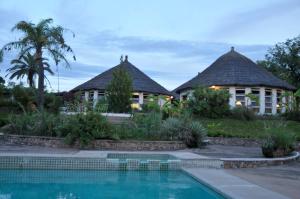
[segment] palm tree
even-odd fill
[[[15,49],[20,51],[20,57],[28,52],[34,52],[35,57],[38,67],[38,104],[41,111],[43,109],[44,99],[44,80],[45,78],[44,73],[43,58],[45,54],[46,54],[52,58],[56,65],[63,61],[68,68],[70,65],[66,57],[65,58],[65,53],[71,53],[75,61],[76,59],[74,53],[70,46],[65,43],[64,35],[63,33],[68,30],[60,26],[52,26],[53,19],[43,19],[38,24],[34,24],[30,22],[22,21],[18,23],[13,27],[12,31],[17,30],[23,33],[23,36],[17,41],[11,42],[3,46],[3,47],[0,51],[0,62],[2,59],[4,51],[9,51]],[[73,32],[73,37],[75,36]]]
[[[12,67],[6,70],[10,73],[5,76],[7,76],[10,74],[9,80],[10,79],[16,78],[18,79],[22,78],[25,76],[27,76],[27,81],[30,87],[34,88],[35,86],[35,78],[38,74],[38,66],[34,56],[29,53],[25,54],[27,55],[23,55],[19,58],[21,59],[15,59],[11,61],[11,63]],[[46,62],[48,60],[44,58],[42,58],[43,62],[42,62],[44,67],[44,71],[46,71],[52,75],[54,75],[54,72],[50,69],[50,65]],[[47,79],[46,75],[45,78]]]

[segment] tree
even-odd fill
[[[14,26],[12,30],[13,31],[17,30],[23,33],[22,37],[19,40],[8,43],[0,50],[0,61],[2,61],[4,51],[9,51],[14,49],[19,51],[19,57],[20,57],[29,52],[33,52],[38,66],[38,105],[41,111],[43,109],[44,99],[44,81],[45,77],[44,72],[43,58],[45,54],[51,57],[57,66],[60,62],[64,62],[68,68],[70,65],[65,55],[66,53],[70,53],[73,55],[73,59],[76,60],[74,53],[70,46],[66,44],[64,37],[64,32],[67,30],[60,26],[52,26],[53,19],[47,19],[41,20],[38,24],[34,24],[30,22],[21,21]]]
[[[289,39],[284,42],[276,44],[274,47],[269,49],[268,52],[265,57],[265,60],[259,61],[257,63],[262,66],[264,67],[275,75],[282,79],[286,80],[288,82],[297,87],[300,87],[300,34],[299,36],[292,39]]]
[[[22,78],[25,76],[27,76],[27,81],[30,87],[35,88],[35,76],[39,75],[38,74],[38,66],[34,56],[32,55],[28,52],[26,55],[22,55],[19,59],[15,59],[11,61],[12,68],[7,69],[7,73],[8,71],[10,75],[9,79],[17,78],[18,79]],[[42,58],[43,62],[44,70],[51,74],[52,75],[54,75],[53,71],[50,69],[50,65],[45,61],[48,59]],[[47,79],[46,75],[45,78],[46,79]]]
[[[115,112],[122,113],[130,111],[131,100],[132,92],[132,80],[130,76],[124,69],[120,68],[113,72],[113,77],[110,83],[107,87],[107,93],[106,93],[108,101],[110,111]]]
[[[226,90],[221,89],[217,90],[206,87],[198,87],[194,89],[193,95],[192,97],[188,99],[188,106],[192,112],[196,115],[201,117],[218,118],[225,116],[229,113],[229,107],[228,103],[230,96],[229,92]]]

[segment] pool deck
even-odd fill
[[[291,196],[286,194],[284,195],[278,193],[278,190],[267,187],[259,181],[252,180],[251,182],[241,174],[239,175],[234,172],[223,169],[201,168],[183,168],[184,171],[188,173],[196,179],[205,184],[224,194],[229,198],[244,199],[265,199],[267,198],[278,199],[297,198],[297,193]],[[145,151],[105,151],[85,150],[63,149],[58,149],[30,146],[0,146],[0,156],[23,156],[46,157],[51,157],[96,158],[106,158],[108,153],[122,153],[157,154],[167,154],[172,155],[182,160],[197,160],[201,159],[206,160],[216,157],[209,157],[191,152],[192,151],[171,151],[167,152],[165,151],[161,152]]]
[[[288,197],[264,188],[258,185],[251,183],[236,176],[234,176],[226,172],[225,170],[221,169],[189,168],[187,169],[182,169],[186,172],[202,183],[212,188],[216,191],[222,193],[226,196],[230,198],[239,199],[268,199],[266,198],[275,199],[288,199]]]

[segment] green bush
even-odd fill
[[[196,116],[212,118],[219,118],[228,115],[229,111],[229,105],[228,103],[230,95],[228,91],[220,89],[221,90],[216,90],[205,87],[199,87],[194,90],[193,95],[188,101],[188,106]]]
[[[242,106],[238,107],[236,107],[231,110],[231,117],[235,119],[243,120],[248,121],[254,120],[256,119],[256,115],[255,114],[252,110]]]
[[[133,121],[138,129],[144,134],[148,135],[149,136],[156,136],[159,132],[161,126],[162,120],[162,114],[160,113],[155,112],[151,112],[149,113],[135,113],[133,117]]]
[[[62,137],[66,137],[66,143],[71,144],[78,140],[79,140],[81,146],[85,146],[95,139],[100,139],[111,138],[112,128],[105,117],[97,113],[93,112],[87,112],[86,114],[82,113],[74,115],[65,116],[61,121],[57,129],[58,135]]]
[[[199,121],[189,121],[185,119],[171,118],[165,120],[162,125],[160,133],[161,133],[161,137],[170,140],[180,140],[184,141],[187,146],[190,147],[197,147],[201,146],[203,139],[206,135],[206,130]]]
[[[9,126],[7,130],[8,133],[24,135],[45,136],[56,136],[56,127],[60,120],[59,116],[50,113],[44,112],[29,112],[31,113],[26,113],[18,115],[14,114],[10,115],[8,119],[10,125]]]
[[[106,113],[108,110],[108,102],[106,98],[107,97],[104,97],[99,100],[98,101],[96,104],[95,108],[93,109],[97,112],[102,113]]]
[[[154,95],[149,95],[146,102],[142,105],[142,111],[146,113],[153,112],[158,112],[156,113],[160,112],[160,106],[158,104],[158,97],[152,96]]]
[[[289,111],[285,112],[287,113],[282,114],[283,116],[284,117],[288,120],[299,121],[300,123],[300,110],[293,110]]]
[[[59,113],[60,108],[62,105],[62,101],[61,97],[56,96],[54,93],[46,93],[45,96],[44,108],[49,112],[52,113]]]
[[[266,137],[263,141],[262,146],[262,151],[265,157],[278,157],[287,155],[291,153],[295,148],[296,137],[291,133],[287,132],[283,125],[279,124],[275,125],[271,127],[266,127],[267,136]]]

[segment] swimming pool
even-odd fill
[[[120,171],[74,170],[10,170],[4,169],[0,171],[0,199],[38,199],[42,198],[53,199],[94,199],[98,198],[147,199],[157,198],[170,199],[191,199],[195,198],[208,199],[220,199],[224,197],[198,182],[183,172],[179,171]]]

